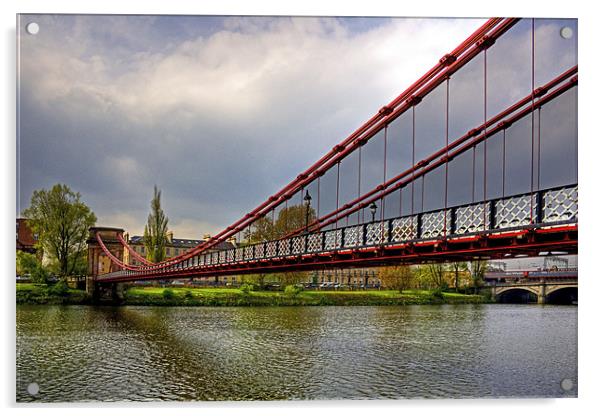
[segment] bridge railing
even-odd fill
[[[469,204],[459,205],[445,209],[320,231],[282,239],[257,243],[226,250],[203,254],[173,265],[159,272],[163,274],[175,271],[219,266],[233,264],[350,250],[358,250],[379,246],[397,245],[444,239],[451,239],[482,234],[494,234],[500,232],[530,228],[545,227],[578,223],[578,186],[574,184],[560,187]],[[124,271],[107,274],[102,277],[147,275],[154,272],[143,267],[136,271]]]

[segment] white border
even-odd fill
[[[601,136],[593,127],[601,118],[597,110],[600,106],[594,98],[600,94],[600,47],[602,20],[592,1],[589,6],[572,1],[529,2],[522,0],[500,0],[495,4],[490,2],[448,1],[422,1],[400,2],[347,0],[343,2],[316,0],[298,0],[289,2],[273,0],[226,0],[196,4],[185,0],[149,0],[127,3],[122,0],[85,1],[65,0],[23,0],[2,3],[2,76],[1,125],[6,127],[2,148],[3,207],[0,254],[4,272],[2,276],[2,341],[0,346],[4,360],[0,388],[4,404],[13,413],[81,414],[81,405],[59,411],[60,406],[47,406],[43,409],[30,406],[15,406],[15,340],[14,271],[13,242],[15,205],[15,31],[16,13],[112,13],[135,14],[213,14],[429,16],[486,17],[492,16],[559,17],[579,17],[579,40],[580,92],[579,96],[580,240],[579,371],[579,399],[533,400],[486,400],[386,401],[288,402],[212,403],[155,404],[151,405],[104,405],[86,409],[85,413],[98,414],[116,407],[144,407],[144,413],[163,415],[168,407],[195,414],[204,410],[216,415],[238,410],[253,415],[324,413],[343,407],[346,414],[363,414],[372,409],[383,414],[398,414],[402,411],[451,415],[490,414],[506,414],[518,411],[552,414],[570,414],[591,413],[600,403],[600,362],[597,358],[600,302],[596,302],[602,294],[599,282],[602,266],[599,261],[600,226],[602,205],[600,199],[602,173],[600,173]]]

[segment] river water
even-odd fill
[[[17,398],[18,402],[234,400],[452,398],[479,397],[572,397],[577,395],[577,306],[491,304],[388,307],[196,307],[165,307],[17,306]],[[27,390],[30,383],[38,383],[39,392],[32,396]],[[562,379],[570,379],[573,385],[565,381],[565,390],[561,386]]]

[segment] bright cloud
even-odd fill
[[[126,226],[132,235],[142,231],[154,183],[163,189],[164,204],[173,229],[182,237],[197,237],[205,232],[216,232],[271,195],[402,91],[483,22],[477,19],[368,19],[363,26],[353,19],[311,18],[23,16],[23,24],[36,19],[42,29],[36,37],[20,33],[21,207],[27,207],[32,190],[61,181],[80,191],[104,225]]]

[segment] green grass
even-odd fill
[[[86,291],[69,288],[65,294],[61,295],[52,294],[50,291],[50,286],[45,284],[25,283],[16,283],[16,303],[41,304],[79,304],[88,303],[89,301]]]
[[[157,305],[220,306],[304,306],[327,305],[394,305],[417,304],[468,303],[483,303],[484,297],[477,295],[466,295],[454,293],[443,293],[442,298],[434,296],[432,291],[424,290],[409,290],[402,293],[392,290],[340,291],[308,290],[292,296],[279,291],[252,291],[247,294],[238,289],[232,288],[171,288],[174,297],[164,297],[163,292],[166,289],[154,287],[132,287],[126,291],[126,304],[145,305]]]

